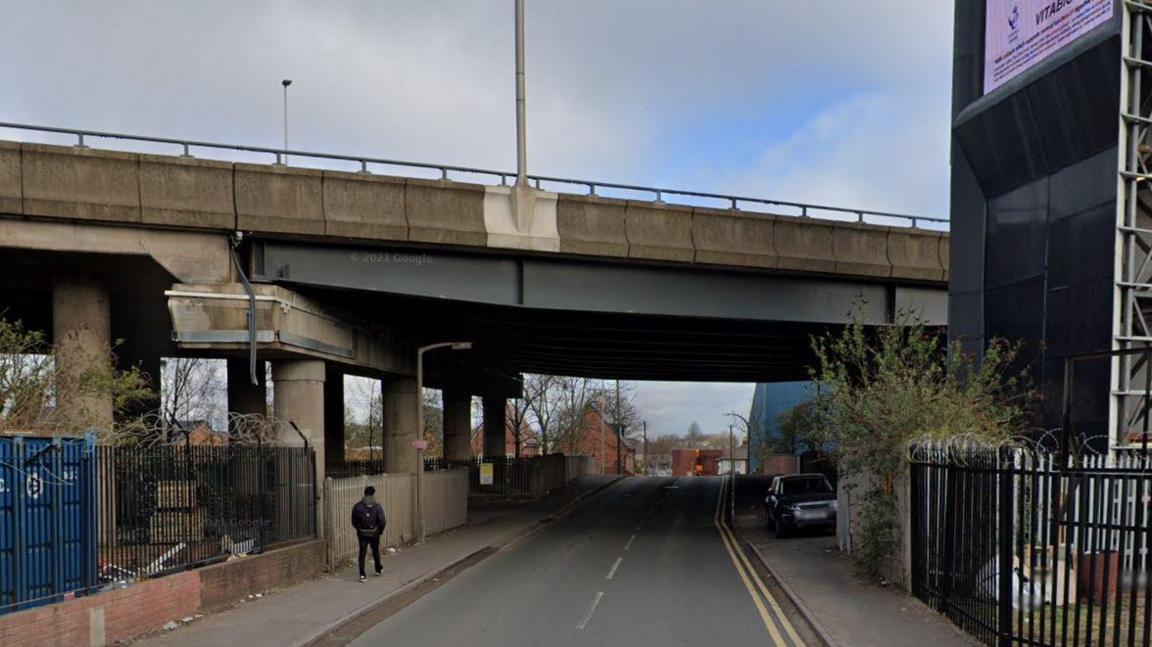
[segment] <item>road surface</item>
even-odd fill
[[[384,645],[460,647],[603,645],[655,646],[736,644],[797,646],[807,644],[810,634],[783,597],[769,589],[735,548],[720,514],[719,504],[729,488],[720,477],[678,478],[634,478],[624,479],[582,507],[520,543],[490,557],[368,630],[351,644],[361,647]]]

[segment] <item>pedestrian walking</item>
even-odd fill
[[[380,576],[383,569],[381,562],[379,549],[380,539],[386,526],[386,519],[382,506],[374,500],[375,489],[372,485],[365,488],[363,498],[355,504],[352,510],[351,521],[357,533],[359,545],[358,561],[360,582],[366,582],[365,564],[366,550],[371,547],[375,568],[375,575]]]

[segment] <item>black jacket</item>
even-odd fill
[[[384,531],[387,522],[383,509],[372,497],[366,496],[352,508],[351,522],[360,537],[379,537]]]

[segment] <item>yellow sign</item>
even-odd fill
[[[492,485],[494,482],[494,465],[491,463],[481,463],[479,476],[480,480],[480,485]]]

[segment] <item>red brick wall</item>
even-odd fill
[[[0,615],[0,647],[87,647],[90,643],[90,610],[103,609],[106,644],[113,645],[118,640],[131,638],[162,628],[167,622],[219,607],[253,593],[281,587],[318,576],[325,568],[325,541],[317,540],[233,561],[141,582],[124,589],[82,597],[19,612]]]
[[[89,629],[90,609],[103,609],[107,644],[114,644],[117,640],[130,638],[162,627],[166,622],[196,613],[200,599],[200,579],[193,570],[153,580],[148,580],[124,589],[76,599],[0,616],[0,645],[7,647],[89,646]]]
[[[201,609],[210,610],[223,606],[250,593],[263,591],[318,577],[326,568],[326,544],[322,539],[271,551],[267,553],[207,567],[198,571],[201,583]]]

